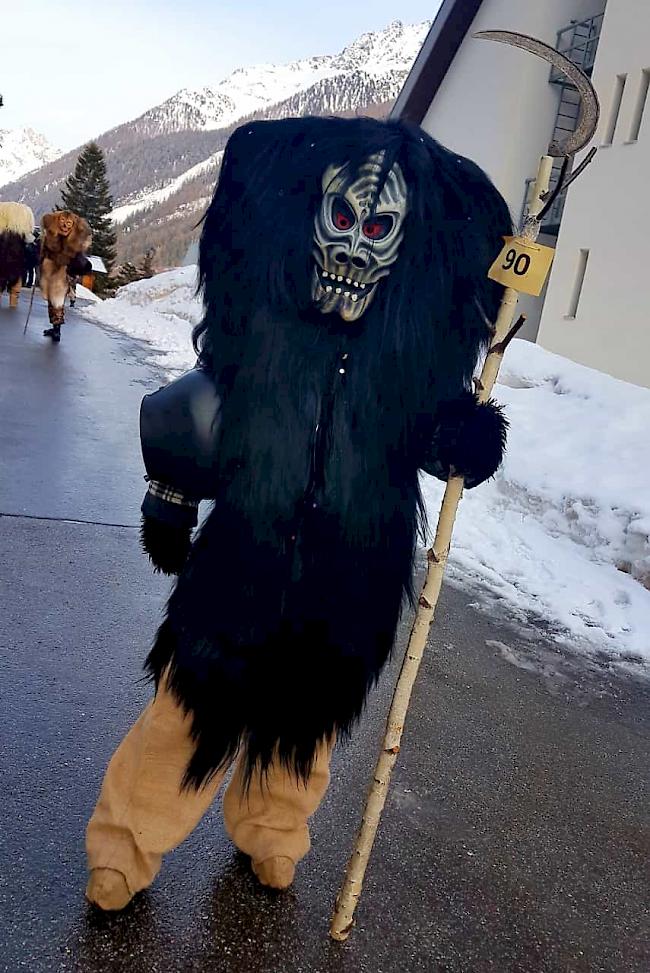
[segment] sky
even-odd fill
[[[32,127],[58,148],[68,150],[160,103],[180,89],[216,84],[238,67],[267,62],[281,63],[318,54],[336,53],[363,32],[380,29],[395,19],[414,24],[434,17],[441,0],[330,0],[322,4],[297,0],[212,0],[156,0],[113,0],[109,3],[75,0],[4,0],[9,10],[3,12],[3,48],[0,63],[0,89],[5,105],[0,111],[0,128]]]

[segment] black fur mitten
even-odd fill
[[[451,469],[457,474],[464,476],[466,488],[475,487],[493,475],[501,464],[506,445],[507,421],[500,406],[492,400],[480,405],[473,394],[468,391],[457,399],[441,403],[435,415],[432,441],[421,465],[424,470],[441,479],[446,480]]]
[[[173,525],[151,517],[142,516],[140,536],[142,547],[149,557],[156,571],[169,575],[176,575],[180,573],[184,566],[190,550],[192,529],[191,527]]]

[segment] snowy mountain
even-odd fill
[[[20,178],[24,175],[53,161],[61,155],[61,151],[53,147],[44,136],[29,128],[5,130],[0,129],[0,186]]]
[[[374,104],[388,104],[395,99],[422,44],[431,23],[405,25],[395,20],[382,31],[365,33],[336,55],[323,55],[281,65],[267,64],[238,69],[214,88],[184,89],[135,120],[133,126],[145,138],[186,131],[218,131],[232,126],[247,118],[274,118],[294,115],[351,113]],[[215,175],[222,152],[218,152],[160,186],[147,186],[126,198],[114,212],[115,221],[122,223],[139,212],[149,211],[159,203],[172,197],[180,187],[208,171]],[[184,203],[179,212],[186,212]],[[166,214],[166,223],[172,214]]]
[[[121,259],[136,260],[150,247],[156,248],[158,266],[170,266],[181,262],[214,187],[225,142],[235,126],[249,120],[311,114],[368,114],[380,117],[387,115],[429,30],[430,22],[407,26],[396,20],[382,30],[361,35],[338,54],[319,55],[282,65],[268,64],[239,68],[219,83],[198,89],[185,89],[136,118],[101,135],[95,140],[105,152],[109,179],[115,204],[114,217],[120,227],[119,250]],[[79,148],[0,190],[0,198],[26,201],[39,216],[59,202],[62,185],[74,167]]]
[[[281,65],[267,64],[238,69],[216,86],[192,90],[184,89],[140,117],[133,123],[141,132],[149,136],[187,130],[213,130],[230,126],[242,118],[284,101],[326,79],[342,78],[357,73],[378,79],[393,74],[402,74],[410,69],[431,24],[404,25],[396,20],[382,31],[364,34],[336,55],[323,55]]]
[[[221,163],[223,155],[223,149],[203,161],[192,167],[161,188],[157,189],[146,190],[139,194],[133,202],[125,204],[114,209],[111,215],[114,222],[120,224],[139,211],[150,209],[167,200],[174,195],[187,183],[208,172],[216,173]]]

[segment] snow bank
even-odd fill
[[[459,513],[449,562],[452,576],[472,579],[505,603],[519,618],[540,615],[556,630],[557,640],[592,646],[613,655],[650,660],[650,492],[646,446],[650,419],[650,392],[566,360],[524,340],[514,340],[505,356],[495,397],[505,405],[510,424],[509,444],[505,462],[494,480],[464,495]],[[424,487],[430,518],[435,523],[443,486],[426,476]]]
[[[191,339],[192,328],[200,320],[202,311],[201,303],[195,297],[197,278],[197,266],[189,266],[156,275],[152,278],[135,282],[119,289],[115,298],[106,300],[100,304],[83,310],[84,316],[90,320],[113,328],[150,344],[152,353],[147,359],[163,369],[171,378],[193,365],[195,361]]]
[[[76,299],[79,300],[87,301],[92,304],[101,303],[101,298],[96,295],[93,291],[78,283],[75,288],[76,292]]]
[[[498,600],[509,615],[522,621],[543,619],[557,641],[623,658],[650,660],[650,497],[647,439],[650,422],[650,391],[622,382],[552,354],[528,342],[515,339],[508,349],[494,396],[504,404],[511,424],[506,462],[493,481],[465,494],[459,511],[449,564],[451,578],[474,586],[484,604]],[[150,343],[153,360],[171,376],[194,363],[190,334],[202,311],[194,295],[196,268],[187,267],[127,286],[114,299],[82,312],[88,317]],[[431,524],[435,525],[444,485],[425,475],[422,482]]]

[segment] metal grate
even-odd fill
[[[556,49],[565,55],[588,75],[592,73],[602,26],[604,14],[601,13],[582,21],[574,22],[557,33]],[[560,88],[560,94],[552,139],[561,145],[569,134],[575,131],[579,115],[580,101],[578,92],[556,68],[552,68],[549,81]],[[552,234],[557,234],[564,206],[565,197],[562,193],[555,201],[553,205],[542,221],[542,231]],[[527,179],[525,185],[525,191],[521,216],[522,220],[527,209],[534,179]],[[550,183],[550,191],[557,186],[562,160],[558,159],[554,163]]]
[[[593,69],[604,16],[604,12],[582,21],[574,22],[557,33],[556,49],[567,57],[587,74],[590,75]],[[551,83],[566,85],[566,77],[552,67],[549,79]]]

